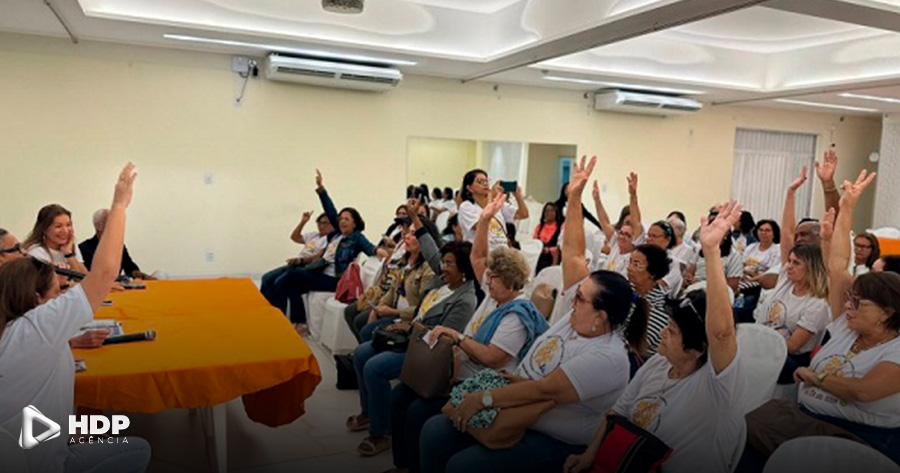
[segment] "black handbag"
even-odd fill
[[[372,347],[378,352],[391,351],[401,353],[406,352],[409,344],[409,340],[410,336],[408,332],[391,331],[387,330],[386,326],[378,326],[373,332],[372,341]]]
[[[351,354],[346,354],[342,355],[334,355],[337,374],[336,388],[339,390],[353,390],[358,389],[358,382],[356,372],[354,368],[353,355]]]

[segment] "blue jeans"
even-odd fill
[[[84,472],[97,473],[141,473],[145,471],[151,458],[151,448],[147,441],[139,437],[133,436],[127,436],[128,443],[78,444],[68,445],[69,453],[64,466],[65,473],[80,473]]]
[[[293,323],[306,323],[305,307],[302,298],[304,294],[314,291],[333,292],[337,286],[338,278],[328,276],[320,272],[308,271],[300,267],[281,267],[264,274],[261,286],[261,292],[271,304],[287,315],[288,300],[290,303],[290,318]]]
[[[437,415],[427,421],[422,431],[420,456],[422,473],[466,473],[483,472],[490,473],[561,472],[568,455],[584,453],[587,445],[571,445],[539,432],[529,429],[521,441],[513,448],[501,450],[492,450],[483,446],[468,434],[460,432],[454,428],[449,418],[443,415]]]
[[[423,399],[414,391],[401,382],[391,392],[392,451],[394,466],[398,468],[408,468],[411,473],[418,473],[420,469],[419,452],[420,448],[419,442],[422,429],[427,421],[432,417],[441,414],[441,410],[449,398]]]
[[[394,318],[379,318],[374,322],[365,324],[359,331],[359,336],[361,344],[362,343],[371,341],[374,332],[377,327],[382,326],[386,326],[394,323]]]
[[[390,381],[399,377],[406,354],[389,351],[377,353],[370,342],[364,342],[354,350],[354,367],[356,371],[358,381],[361,411],[363,415],[369,416],[370,421],[369,432],[371,436],[385,436],[391,434],[390,415],[390,396],[391,390]]]

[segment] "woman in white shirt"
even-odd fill
[[[863,233],[856,236],[853,241],[854,257],[853,276],[859,276],[872,270],[875,263],[880,257],[880,248],[878,240],[875,235],[868,233]]]
[[[302,266],[308,264],[320,256],[328,243],[328,235],[334,230],[326,214],[322,213],[316,219],[317,231],[304,233],[303,230],[313,214],[308,211],[303,213],[301,220],[291,233],[290,239],[294,242],[304,246],[297,257],[293,257],[286,260],[286,265],[274,269],[267,272],[262,276],[260,288],[260,292],[269,292],[288,272],[301,270]]]
[[[855,183],[845,182],[832,238],[829,231],[835,213],[831,210],[823,223],[823,244],[830,244],[829,271],[829,304],[835,317],[829,328],[831,338],[816,354],[809,368],[798,368],[794,376],[799,385],[799,403],[801,411],[815,418],[838,426],[858,436],[871,446],[900,464],[900,335],[900,275],[886,272],[868,273],[853,280],[847,269],[850,258],[849,240],[853,209],[862,191],[872,182],[873,174],[867,178],[864,170]]]
[[[787,341],[788,355],[778,382],[782,384],[791,384],[793,380],[792,375],[797,368],[809,365],[811,353],[822,339],[830,319],[828,305],[826,299],[828,292],[828,280],[819,245],[797,245],[785,255],[784,265],[775,288],[766,300],[759,304],[754,312],[756,322],[771,327],[780,333]]]
[[[653,434],[673,449],[673,453],[661,466],[662,473],[718,473],[731,471],[730,460],[741,446],[739,440],[745,425],[739,402],[745,383],[741,373],[735,327],[721,258],[717,247],[740,216],[740,204],[729,203],[711,224],[702,223],[701,244],[708,254],[709,276],[705,301],[701,291],[693,292],[674,309],[657,355],[643,365],[613,407],[611,414],[621,416]],[[605,434],[606,424],[604,420],[585,453],[568,458],[563,471],[577,473],[591,468]]]
[[[768,270],[776,266],[780,263],[780,243],[781,239],[780,228],[774,220],[761,220],[757,224],[754,230],[754,234],[757,238],[758,242],[750,244],[743,252],[744,268],[743,272],[745,281],[763,274]]]
[[[575,223],[565,235],[562,262],[564,297],[571,310],[535,342],[510,379],[510,384],[498,389],[468,394],[449,416],[435,416],[427,422],[422,433],[422,472],[531,472],[560,471],[567,455],[583,451],[603,417],[627,383],[629,365],[626,340],[641,345],[646,321],[646,305],[635,297],[626,280],[618,274],[608,271],[589,272],[584,254],[585,244],[580,196],[594,163],[595,158],[585,167],[585,161],[574,165],[570,187],[573,191],[567,210],[567,221]],[[550,399],[557,404],[526,431],[522,440],[514,447],[502,450],[487,450],[466,433],[469,420],[479,411],[489,408],[501,409]]]
[[[474,169],[465,174],[462,184],[462,202],[459,207],[458,218],[463,234],[464,240],[474,243],[476,227],[480,219],[484,207],[498,195],[502,195],[502,189],[496,188],[492,190],[487,173],[479,169]],[[488,234],[489,252],[499,247],[509,247],[506,232],[506,223],[513,223],[517,220],[526,219],[529,215],[526,203],[522,197],[520,188],[517,188],[514,194],[518,206],[518,210],[505,202],[502,207],[486,225],[489,225]]]
[[[69,269],[82,273],[88,273],[77,246],[72,223],[71,212],[59,204],[49,204],[40,209],[34,227],[22,245],[28,255],[62,268]]]
[[[75,364],[68,342],[82,326],[90,322],[119,274],[122,256],[126,209],[131,200],[134,175],[133,165],[129,163],[119,176],[105,231],[96,252],[92,269],[80,284],[62,294],[52,266],[33,258],[15,260],[0,267],[0,364],[0,374],[4,388],[0,401],[0,426],[10,432],[18,431],[22,426],[24,407],[31,405],[49,418],[61,422],[62,432],[68,432],[67,419],[73,413]],[[127,443],[83,444],[67,445],[67,434],[46,441],[39,448],[24,450],[31,473],[90,471],[96,473],[142,472],[149,462],[150,448],[146,441],[129,435]]]

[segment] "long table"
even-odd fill
[[[109,294],[112,305],[99,309],[94,319],[114,319],[121,322],[125,334],[155,329],[158,338],[154,341],[112,345],[90,350],[74,350],[75,356],[85,358],[87,370],[76,375],[75,398],[76,406],[102,410],[149,413],[175,408],[204,408],[215,438],[213,454],[218,471],[226,471],[224,403],[243,395],[245,412],[253,420],[273,427],[291,422],[304,413],[304,400],[311,396],[321,377],[317,361],[304,341],[299,337],[281,312],[269,305],[249,279],[213,279],[209,280],[151,281],[146,283],[147,288]]]

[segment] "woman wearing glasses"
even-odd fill
[[[868,233],[863,233],[856,236],[853,243],[854,255],[853,276],[859,276],[872,270],[875,263],[880,257],[880,249],[878,240],[875,235]]]
[[[585,242],[581,200],[581,194],[597,158],[586,165],[583,157],[580,166],[574,162],[570,187],[571,191],[566,220],[574,224],[564,236],[562,263],[564,298],[571,310],[536,341],[517,367],[515,376],[508,376],[511,383],[501,388],[468,394],[449,416],[435,416],[427,422],[422,432],[422,472],[559,472],[569,454],[583,452],[605,414],[625,387],[629,371],[628,346],[642,344],[646,322],[646,304],[636,297],[625,278],[611,271],[590,272],[585,257]],[[521,441],[510,449],[491,450],[482,446],[466,433],[471,418],[480,411],[491,408],[501,409],[548,400],[554,401],[556,406],[542,415],[538,421],[526,431]]]
[[[9,262],[24,256],[21,246],[16,237],[11,233],[4,229],[0,228],[0,266],[7,262]]]
[[[645,347],[636,353],[645,359],[655,354],[660,341],[661,333],[668,323],[669,316],[666,303],[667,291],[661,287],[660,283],[668,273],[670,268],[667,251],[655,245],[649,244],[644,244],[637,247],[631,252],[628,267],[628,279],[637,294],[648,302],[650,310],[646,336],[647,343]],[[640,347],[634,347],[635,351]]]
[[[479,222],[483,209],[492,201],[495,194],[502,195],[502,189],[492,189],[486,171],[475,169],[465,173],[462,184],[462,202],[459,207],[458,218],[465,241],[474,242],[476,226]],[[521,189],[517,188],[513,194],[518,205],[518,209],[507,203],[505,197],[501,209],[494,214],[493,218],[486,223],[489,227],[488,232],[489,252],[499,247],[509,247],[506,232],[506,223],[513,223],[517,220],[528,218],[529,214],[526,204],[521,194]]]
[[[849,239],[853,209],[861,193],[873,180],[875,173],[867,176],[864,170],[854,184],[845,181],[838,214],[830,240],[829,273],[829,303],[834,319],[829,328],[831,338],[817,353],[809,367],[797,369],[793,376],[799,384],[799,405],[804,414],[836,425],[860,437],[870,445],[900,464],[900,336],[900,275],[887,272],[876,272],[865,274],[853,280],[847,269],[850,260]],[[823,223],[823,241],[828,244],[831,222],[835,219],[831,210]]]
[[[744,420],[739,404],[740,394],[745,388],[741,374],[735,328],[722,260],[718,250],[719,244],[740,216],[740,204],[731,203],[724,208],[713,222],[702,221],[701,242],[706,254],[709,273],[706,298],[701,291],[693,291],[673,309],[659,347],[659,354],[643,365],[612,408],[612,414],[619,415],[653,434],[674,450],[661,468],[662,473],[695,473],[732,471],[729,461],[740,447],[740,434],[744,427]],[[584,454],[570,456],[563,471],[575,473],[591,468],[604,436],[606,425],[604,420]]]

